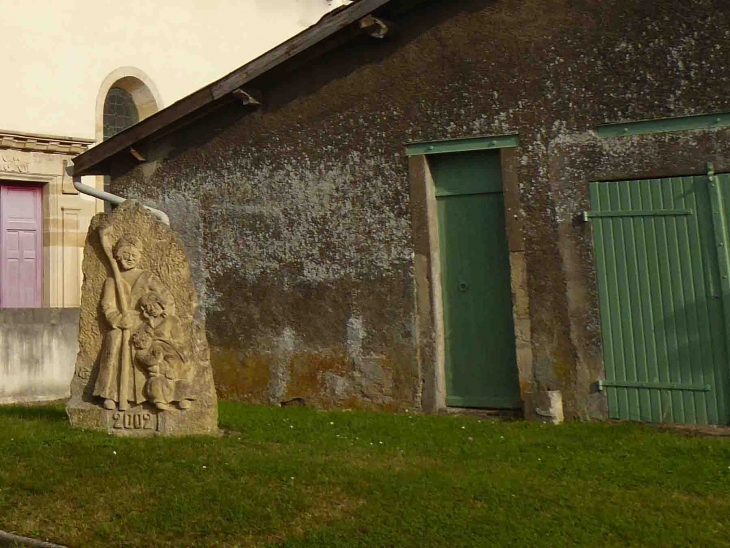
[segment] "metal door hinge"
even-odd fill
[[[601,391],[606,387],[636,388],[643,389],[681,390],[688,391],[711,391],[711,386],[708,384],[700,385],[673,383],[649,382],[617,381],[613,380],[598,380],[598,390]]]
[[[646,217],[669,216],[677,216],[692,215],[692,209],[661,209],[659,210],[640,210],[596,211],[583,211],[583,220],[588,221],[594,218],[621,217]]]

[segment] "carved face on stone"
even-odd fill
[[[119,249],[117,253],[117,260],[123,270],[130,270],[136,268],[141,257],[140,251],[136,248],[132,246],[126,246]]]
[[[141,258],[141,251],[140,244],[137,238],[129,235],[123,235],[118,241],[115,246],[114,252],[114,256],[122,270],[130,270],[136,268]]]
[[[151,347],[152,342],[152,338],[150,334],[145,330],[139,330],[132,334],[132,343],[136,349],[141,350],[145,350]]]
[[[161,295],[155,292],[149,292],[140,299],[140,306],[143,316],[148,319],[153,318],[165,317],[165,307],[166,305],[165,301]]]

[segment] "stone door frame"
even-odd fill
[[[435,189],[427,157],[442,144],[449,147],[449,152],[479,149],[480,142],[485,144],[482,148],[499,148],[509,252],[518,371],[521,395],[524,403],[527,393],[532,391],[532,365],[531,332],[524,244],[522,229],[518,172],[519,163],[518,144],[506,144],[500,146],[500,139],[514,136],[490,137],[409,145],[409,175],[415,286],[417,348],[422,380],[421,405],[424,411],[432,412],[446,407],[445,350],[440,254]],[[462,142],[467,148],[458,149]]]

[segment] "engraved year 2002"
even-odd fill
[[[117,412],[112,415],[113,422],[113,428],[122,429],[131,429],[135,430],[154,429],[154,421],[151,413],[135,413]]]

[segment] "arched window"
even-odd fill
[[[132,96],[128,91],[119,87],[112,87],[109,91],[104,102],[103,113],[103,139],[105,140],[113,136],[127,128],[135,124],[139,121],[139,113]]]
[[[109,74],[103,81],[97,94],[95,134],[97,142],[108,139],[157,112],[163,107],[161,99],[154,82],[142,71],[134,67],[120,67]]]
[[[120,67],[109,74],[103,81],[97,94],[95,131],[96,141],[100,142],[108,139],[159,111],[163,106],[159,93],[153,81],[142,71],[134,67]],[[109,176],[104,176],[101,180],[97,180],[96,185],[109,192],[110,180]],[[109,203],[105,202],[105,210],[109,207]]]

